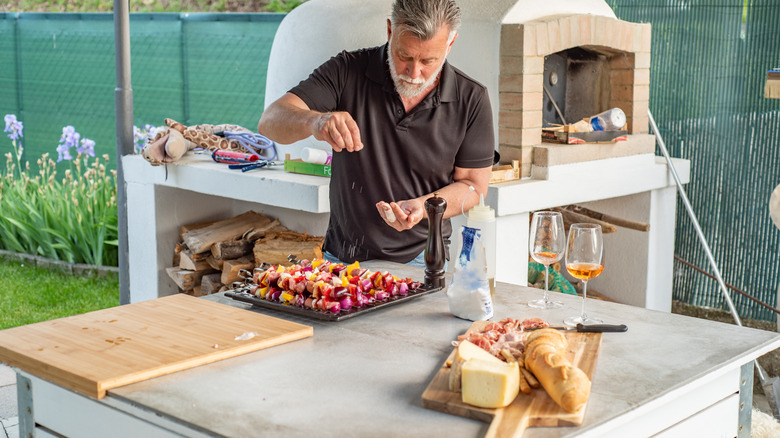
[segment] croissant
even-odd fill
[[[584,372],[571,364],[565,356],[566,347],[568,343],[561,333],[552,329],[544,329],[536,331],[529,336],[526,344],[524,356],[525,366],[534,374],[551,398],[566,411],[572,413],[576,412],[583,408],[589,397],[591,382]]]

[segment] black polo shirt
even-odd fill
[[[387,225],[377,211],[375,204],[380,201],[402,201],[431,193],[453,182],[454,167],[479,168],[492,166],[494,154],[494,136],[491,106],[486,88],[447,63],[443,67],[439,84],[425,99],[407,114],[400,97],[395,90],[387,62],[387,46],[340,53],[319,67],[306,79],[290,91],[299,97],[314,111],[346,111],[354,118],[359,127],[364,148],[358,152],[336,152],[333,156],[330,189],[330,220],[323,247],[344,262],[381,259],[404,263],[409,262],[425,249],[428,226],[427,216],[411,230],[399,232]],[[444,236],[448,238],[452,230],[448,219],[444,221]]]

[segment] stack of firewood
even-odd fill
[[[196,296],[200,296],[223,291],[230,288],[235,281],[242,281],[241,270],[250,272],[262,263],[279,264],[289,264],[288,256],[292,255],[299,259],[321,257],[322,238],[292,231],[280,224],[279,220],[253,211],[249,211],[235,217],[218,221],[185,225],[180,228],[180,241],[174,249],[173,266],[166,269],[169,276],[177,285],[181,291]]]

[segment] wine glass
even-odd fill
[[[561,213],[553,211],[540,211],[533,214],[530,228],[529,241],[529,251],[532,258],[545,266],[545,284],[544,295],[542,299],[533,300],[528,302],[529,307],[544,309],[551,309],[561,307],[562,303],[558,301],[553,301],[548,297],[549,283],[549,266],[558,261],[563,257],[565,249],[565,232]]]
[[[594,318],[588,317],[585,311],[585,301],[587,297],[587,281],[600,275],[604,268],[603,261],[603,242],[601,226],[596,224],[581,223],[572,225],[569,231],[566,249],[566,268],[569,273],[576,278],[582,280],[583,290],[581,315],[564,319],[566,325],[574,326],[578,324],[598,324],[604,321]]]

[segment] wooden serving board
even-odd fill
[[[181,294],[166,297],[0,331],[0,360],[51,382],[98,399],[103,398],[107,390],[273,346],[312,336],[312,327]],[[236,340],[240,335],[255,332],[255,336],[245,340]]]
[[[485,437],[521,437],[527,427],[553,427],[578,425],[582,423],[587,406],[575,413],[568,413],[556,404],[542,388],[532,389],[530,396],[521,392],[509,407],[496,409],[480,408],[462,402],[461,393],[449,392],[449,377],[450,369],[446,364],[454,361],[455,349],[453,351],[434,377],[422,395],[422,404],[426,408],[491,423]],[[602,337],[602,333],[581,333],[566,330],[565,334],[569,343],[566,355],[572,364],[580,368],[591,380],[594,372]],[[477,330],[487,322],[480,321],[473,323],[469,331]]]

